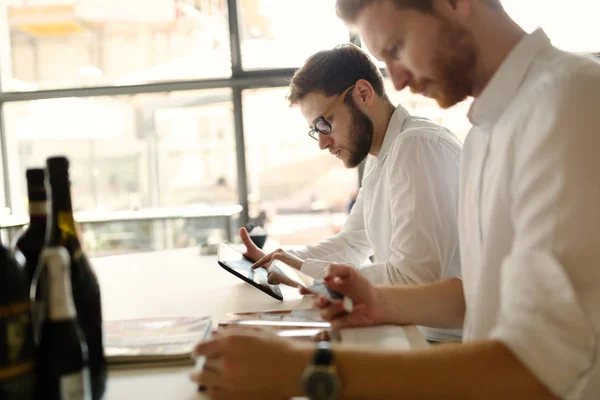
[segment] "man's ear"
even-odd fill
[[[375,99],[376,94],[374,89],[368,81],[364,79],[359,79],[356,83],[353,91],[353,95],[355,103],[363,107],[368,108],[372,105]]]

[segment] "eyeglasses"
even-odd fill
[[[327,119],[336,107],[340,105],[343,101],[346,95],[350,90],[354,88],[354,84],[342,92],[325,112],[314,121],[313,124],[314,128],[309,131],[308,133],[311,138],[318,141],[319,139],[318,133],[328,135],[332,132],[332,127],[330,123]]]

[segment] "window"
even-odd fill
[[[215,90],[93,98],[65,98],[8,103],[5,110],[7,135],[17,143],[17,168],[13,171],[14,213],[26,212],[26,185],[24,172],[26,168],[45,165],[45,159],[52,155],[66,155],[70,159],[74,210],[103,210],[107,211],[206,204],[237,203],[234,130],[232,123],[231,91],[227,89]]]
[[[335,14],[335,0],[240,0],[242,60],[244,68],[248,70],[298,67],[302,65],[308,57],[317,51],[331,48],[341,43],[349,43],[349,32],[343,23]]]
[[[270,220],[268,230],[283,245],[313,243],[331,236],[341,227],[348,213],[348,204],[358,189],[358,177],[356,169],[346,169],[342,162],[325,151],[320,150],[317,143],[307,135],[308,125],[298,109],[290,109],[286,100],[287,88],[249,90],[244,92],[243,103],[251,205],[254,216],[264,211]]]
[[[463,142],[471,126],[467,114],[473,99],[466,100],[449,109],[445,110],[440,108],[435,100],[420,95],[412,94],[408,88],[400,92],[396,91],[390,78],[384,78],[386,92],[394,105],[401,105],[409,111],[412,115],[427,118],[447,128],[457,135],[457,137]]]
[[[13,91],[55,88],[113,85],[129,85],[172,80],[198,79],[230,76],[231,72],[226,0],[196,2],[191,0],[73,0],[69,1],[13,0],[8,8],[8,19],[12,57],[12,78],[4,89]]]
[[[17,215],[25,215],[27,203],[25,168],[45,165],[46,157],[63,154],[69,158],[74,211],[84,211],[95,217],[111,211],[183,207],[208,209],[238,202],[235,143],[232,121],[231,91],[227,89],[214,90],[93,98],[65,98],[8,103],[5,111],[7,135],[16,146],[16,168],[10,169],[12,188],[12,212]],[[82,236],[90,256],[196,245],[207,240],[214,230],[225,228],[211,219],[96,223],[82,225]],[[223,232],[216,237],[225,237]]]
[[[577,52],[600,52],[600,26],[598,22],[598,14],[600,7],[597,2],[586,0],[571,0],[567,2],[558,0],[501,0],[508,14],[527,31],[531,32],[540,25],[552,41],[554,45],[565,50]]]
[[[74,206],[77,210],[106,213],[147,208],[223,206],[238,203],[246,206],[238,223],[267,218],[269,236],[284,245],[311,244],[336,232],[347,216],[347,208],[358,187],[357,170],[347,170],[339,161],[323,151],[307,136],[307,125],[299,111],[286,106],[287,81],[312,53],[349,41],[349,31],[335,15],[334,0],[90,0],[0,0],[0,64],[2,125],[2,170],[5,194],[0,201],[12,207],[5,212],[26,213],[25,167],[43,165],[48,155],[65,154],[71,159]],[[529,32],[541,25],[557,47],[573,51],[600,52],[600,25],[596,24],[598,5],[590,0],[501,0],[509,14]],[[224,227],[212,222],[193,224],[181,219],[170,223],[111,223],[84,227],[84,240],[93,255],[198,245],[207,242],[212,231]],[[451,129],[463,141],[470,127],[466,115],[471,101],[466,101],[448,110],[441,110],[434,101],[405,91],[396,92],[386,77],[387,92],[393,102]],[[238,32],[242,58],[232,66],[230,32]],[[238,19],[237,26],[229,27],[229,2]],[[236,140],[243,127],[245,148],[238,148]],[[245,151],[246,164],[237,164],[243,157],[235,151]],[[239,195],[248,192],[248,200]]]

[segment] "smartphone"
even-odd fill
[[[301,287],[313,294],[318,295],[325,298],[331,302],[339,302],[343,303],[344,309],[349,313],[351,313],[353,309],[353,303],[351,299],[340,294],[328,288],[327,287],[322,279],[316,279],[278,260],[274,260],[269,267],[269,273],[279,275],[278,278],[287,285],[300,288]]]

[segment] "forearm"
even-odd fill
[[[296,252],[296,255],[305,260],[310,259],[322,260],[339,263],[346,263],[356,265],[363,263],[372,253],[372,246],[366,234],[364,223],[362,196],[359,194],[356,202],[342,229],[338,234],[316,244],[310,245],[303,249]]]
[[[285,249],[290,253],[304,260],[311,259],[321,260],[331,262],[357,265],[365,262],[372,251],[369,243],[363,243],[355,237],[356,235],[338,234],[319,243],[302,248],[293,250]]]
[[[487,341],[473,344],[449,344],[421,351],[401,353],[380,352],[340,348],[335,351],[336,364],[342,384],[342,399],[364,398],[377,399],[401,398],[440,398],[463,399],[552,399],[556,398],[514,356],[503,343]]]
[[[412,324],[437,328],[462,328],[465,314],[465,303],[462,282],[458,277],[426,285],[384,286],[378,288],[378,294],[381,304],[382,315],[385,323],[396,324]]]

